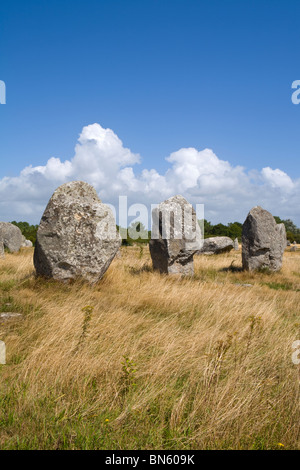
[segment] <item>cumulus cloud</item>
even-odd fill
[[[117,206],[119,195],[127,195],[130,203],[145,203],[148,207],[176,194],[181,194],[193,203],[205,204],[205,217],[213,222],[243,221],[251,207],[259,205],[284,218],[291,218],[300,225],[300,211],[298,203],[300,194],[300,181],[291,179],[284,171],[267,167],[261,170],[253,169],[248,171],[241,166],[233,166],[227,161],[222,160],[210,149],[198,150],[194,148],[183,148],[170,154],[166,159],[170,165],[165,173],[161,174],[154,168],[140,170],[141,156],[130,151],[111,129],[104,129],[98,124],[92,124],[83,128],[76,145],[73,159],[64,161],[54,157],[50,158],[44,166],[25,167],[17,177],[5,177],[0,180],[0,211],[2,220],[27,220],[31,222],[38,223],[47,202],[56,187],[65,182],[73,180],[87,181],[95,187],[103,201]]]
[[[273,170],[269,167],[267,167],[262,169],[262,176],[266,182],[270,184],[273,188],[277,188],[289,193],[293,190],[294,186],[294,184],[291,178],[284,172],[278,169]]]

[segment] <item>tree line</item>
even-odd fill
[[[23,236],[28,240],[30,240],[34,246],[36,241],[36,237],[38,226],[39,225],[31,225],[27,222],[19,222],[13,221],[11,222],[14,226],[15,224],[21,231]]]
[[[229,223],[226,225],[219,223],[215,225],[205,219],[203,221],[199,221],[199,224],[204,226],[204,237],[207,238],[221,236],[226,236],[232,239],[238,238],[241,242],[242,232],[242,224],[238,222]],[[140,222],[134,222],[127,228],[117,227],[122,237],[122,244],[125,245],[130,246],[136,243],[140,243],[147,244],[151,238],[151,231],[146,230],[145,226]],[[275,222],[284,224],[287,232],[287,238],[292,244],[293,240],[300,244],[300,229],[290,219],[284,220],[277,216],[275,216]],[[33,245],[35,245],[38,225],[31,225],[27,222],[19,222],[13,221],[11,223],[19,227],[25,238],[32,241]]]

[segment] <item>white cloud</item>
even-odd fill
[[[262,175],[265,181],[270,184],[273,188],[278,188],[284,191],[289,192],[293,190],[294,186],[294,184],[291,178],[284,172],[278,169],[273,170],[269,167],[267,167],[262,169]]]
[[[134,170],[141,160],[139,155],[131,152],[111,129],[104,129],[98,124],[93,124],[83,128],[75,148],[75,154],[72,160],[62,161],[58,158],[51,157],[44,166],[28,167],[24,168],[17,177],[5,177],[0,180],[0,220],[25,220],[38,223],[47,202],[56,187],[67,181],[76,180],[87,181],[95,187],[104,202],[117,204],[119,195],[128,195],[130,203],[144,203],[149,206],[176,194],[181,194],[194,204],[205,203],[205,217],[213,222],[243,221],[251,207],[259,205],[284,218],[291,218],[300,226],[300,209],[298,204],[300,193],[300,180],[293,180],[282,170],[268,167],[258,170],[246,171],[242,166],[232,166],[228,161],[220,160],[210,148],[199,151],[194,148],[182,148],[166,158],[169,164],[168,170],[163,175],[154,169],[144,169],[140,173]]]

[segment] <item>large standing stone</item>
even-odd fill
[[[188,275],[192,275],[194,271],[193,260],[193,255],[201,248],[202,242],[201,230],[197,220],[196,213],[192,206],[182,196],[178,195],[165,201],[152,211],[153,224],[152,229],[152,237],[149,244],[150,252],[154,269],[162,273]]]
[[[224,236],[222,237],[213,237],[205,239],[202,247],[201,250],[199,250],[198,254],[205,254],[210,255],[215,254],[219,254],[231,251],[233,249],[234,245],[234,244],[231,238]]]
[[[98,281],[105,273],[118,250],[122,239],[117,231],[113,214],[110,208],[101,202],[94,188],[85,182],[75,181],[61,185],[53,194],[44,212],[38,229],[34,255],[34,263],[37,274],[61,280],[67,280],[77,278],[82,278],[92,283]]]
[[[18,252],[20,249],[22,244],[23,238],[21,231],[18,227],[13,224],[5,222],[0,222],[0,242],[2,242],[7,249],[11,252]]]
[[[272,271],[278,271],[281,267],[283,254],[286,247],[286,232],[284,224],[277,224],[273,216],[267,211],[257,206],[250,211],[243,225],[242,236],[242,256],[243,268],[247,270],[255,270],[261,268],[268,268]]]

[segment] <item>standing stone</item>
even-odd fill
[[[267,211],[258,206],[250,211],[243,225],[242,234],[242,256],[243,268],[250,271],[262,268],[268,268],[272,271],[277,271],[281,269],[283,253],[286,247],[286,230],[284,224],[277,224],[273,216]]]
[[[202,248],[198,252],[198,254],[204,254],[208,255],[225,253],[231,251],[234,247],[234,243],[231,238],[224,236],[222,237],[212,237],[204,239]]]
[[[153,224],[152,229],[151,239],[149,243],[150,252],[154,269],[164,273],[171,274],[192,275],[194,271],[193,260],[193,255],[201,248],[202,242],[201,230],[197,220],[196,213],[192,206],[182,196],[177,195],[165,201],[152,211]]]
[[[11,252],[18,252],[20,249],[22,244],[23,238],[21,231],[18,227],[13,224],[5,222],[0,222],[0,242],[2,242],[7,249]]]
[[[111,263],[121,244],[121,239],[117,230],[113,214],[110,208],[101,202],[94,188],[85,182],[75,181],[61,185],[54,193],[48,203],[41,220],[37,233],[37,237],[34,254],[34,264],[38,275],[65,281],[77,278],[81,278],[93,283],[101,279]]]
[[[287,246],[287,242],[286,231],[285,225],[282,223],[276,225],[279,236],[279,245],[280,251],[283,254]]]
[[[239,250],[239,245],[238,238],[235,238],[234,243],[234,250],[237,251]]]
[[[296,252],[297,251],[297,247],[298,246],[295,245],[291,246],[290,251],[292,252]]]

